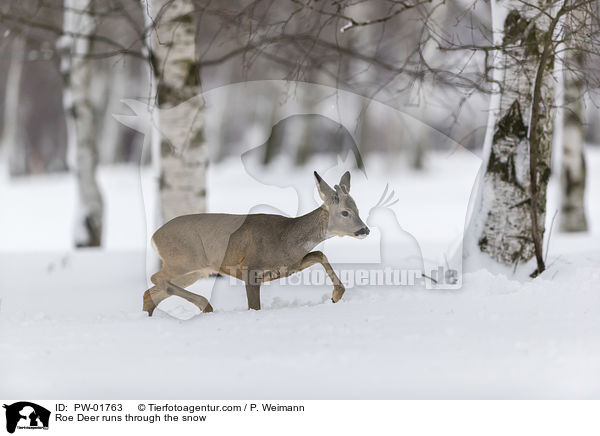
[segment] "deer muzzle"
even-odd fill
[[[369,228],[365,226],[366,227],[361,228],[360,230],[356,231],[354,235],[357,237],[365,238],[370,232]]]

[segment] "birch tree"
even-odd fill
[[[160,220],[167,221],[179,215],[204,212],[206,208],[206,172],[208,164],[208,150],[205,142],[202,91],[200,81],[197,55],[194,4],[193,0],[142,0],[148,26],[152,28],[149,44],[155,93],[154,112],[154,120],[158,128],[154,130],[154,135],[159,134],[160,138],[154,138],[153,158],[157,164],[159,175]]]
[[[89,55],[92,51],[93,35],[96,25],[96,19],[94,15],[95,0],[64,0],[63,35],[58,42],[58,48],[61,52],[61,73],[64,79],[63,96],[63,103],[66,119],[68,139],[68,163],[75,177],[77,188],[77,201],[75,221],[75,246],[80,247],[101,246],[103,225],[103,202],[96,178],[98,159],[96,115],[91,95],[90,88],[94,65]]]
[[[539,0],[528,3],[515,0],[492,1],[492,13],[494,25],[494,44],[500,47],[494,59],[495,77],[500,87],[495,111],[495,120],[488,125],[488,138],[485,152],[484,171],[467,235],[475,241],[478,249],[500,264],[511,265],[526,262],[535,257],[537,264],[536,275],[545,269],[542,248],[546,207],[546,194],[550,173],[551,144],[553,129],[553,82],[552,78],[554,55],[553,44],[553,34],[560,15],[564,12],[564,7],[558,12],[552,10],[552,4]]]
[[[570,232],[587,231],[587,221],[585,207],[586,168],[584,150],[583,98],[584,92],[584,42],[578,33],[584,28],[581,24],[585,24],[585,15],[581,9],[576,9],[565,19],[565,43],[567,47],[564,65],[564,107],[563,136],[562,140],[563,150],[561,165],[561,200],[560,227],[562,231]]]

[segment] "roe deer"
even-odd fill
[[[332,297],[334,303],[340,300],[345,290],[344,286],[321,251],[310,251],[319,243],[333,236],[351,236],[364,239],[370,231],[360,218],[356,204],[350,195],[350,173],[346,172],[341,178],[339,184],[332,188],[314,171],[318,192],[324,204],[306,215],[294,218],[268,214],[233,215],[213,213],[185,215],[173,219],[158,229],[152,237],[152,242],[162,260],[162,268],[150,278],[154,286],[144,293],[143,308],[150,316],[160,302],[172,295],[181,297],[191,302],[204,312],[211,312],[212,308],[207,299],[184,289],[202,277],[215,273],[230,275],[245,282],[249,309],[260,310],[260,287],[263,282],[289,276],[316,263],[322,264],[334,285]]]

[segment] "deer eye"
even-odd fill
[[[350,214],[346,211],[343,211],[342,210],[341,215],[346,217]]]

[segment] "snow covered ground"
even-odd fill
[[[158,310],[151,319],[141,312],[141,297],[147,283],[143,186],[148,177],[129,167],[103,169],[99,177],[106,200],[106,250],[70,251],[70,233],[74,194],[73,182],[68,175],[45,176],[10,182],[0,175],[0,195],[5,205],[0,214],[0,395],[5,398],[377,398],[598,398],[600,394],[600,292],[600,207],[596,201],[600,193],[600,150],[590,149],[588,154],[590,234],[561,236],[554,228],[548,259],[549,269],[539,279],[523,282],[480,270],[464,275],[462,290],[433,290],[369,286],[349,288],[340,304],[330,303],[331,286],[265,286],[262,291],[263,311],[246,311],[245,290],[221,278],[212,294],[200,282],[190,289],[209,295],[216,312],[199,315],[175,297],[162,304],[177,318]],[[449,165],[446,157],[434,156],[425,174],[408,171],[386,172],[384,162],[372,162],[368,189],[357,177],[352,193],[365,217],[389,181],[401,200],[394,208],[402,228],[416,237],[425,253],[443,253],[460,232],[478,160],[465,154]],[[234,162],[211,168],[209,209],[242,213],[263,202],[294,215],[297,209],[293,189],[267,186],[247,176]],[[325,252],[333,262],[349,262],[348,253],[360,251],[363,261],[378,261],[379,235],[375,232],[363,241],[341,239],[325,245]],[[557,206],[552,195],[549,216]],[[307,177],[300,173],[288,177]]]

